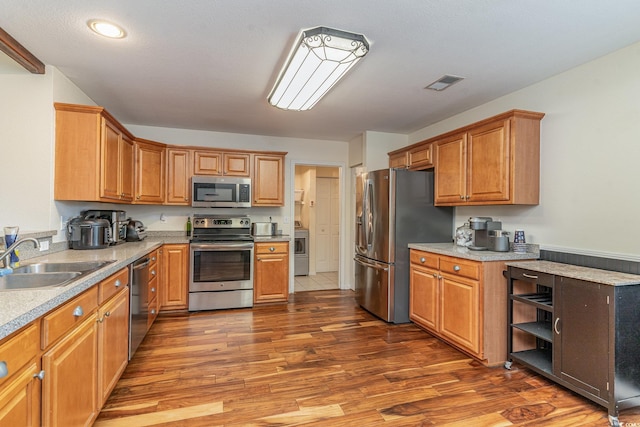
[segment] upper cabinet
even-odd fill
[[[252,206],[284,206],[284,153],[279,154],[254,154],[254,172],[252,182],[253,197]]]
[[[165,161],[166,145],[148,140],[135,139],[135,196],[134,203],[139,204],[162,204],[165,199]]]
[[[60,200],[95,201],[122,203],[129,203],[133,201],[134,189],[134,149],[133,136],[101,107],[86,106],[56,103],[56,135],[54,199]]]
[[[191,150],[174,147],[167,147],[167,162],[166,171],[167,183],[165,204],[170,205],[190,205],[190,178],[192,174],[191,169]]]
[[[194,175],[234,176],[249,177],[251,172],[250,165],[250,154],[245,152],[223,152],[211,150],[198,149],[193,151],[194,165]]]
[[[543,113],[520,110],[513,110],[389,153],[390,166],[395,168],[404,152],[407,168],[415,170],[434,168],[435,173],[435,205],[442,206],[483,205],[502,205],[511,204],[534,205],[539,204],[540,150],[540,120],[544,117]]]

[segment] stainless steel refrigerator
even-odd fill
[[[397,323],[409,323],[409,243],[426,243],[453,242],[453,209],[449,207],[434,207],[434,177],[432,171],[411,171],[399,169],[384,169],[366,173],[357,177],[356,186],[356,216],[355,275],[356,301],[365,309],[388,322]]]

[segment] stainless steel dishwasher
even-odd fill
[[[148,290],[150,257],[143,257],[134,262],[131,267],[131,285],[130,289],[131,293],[130,304],[129,357],[130,361],[135,352],[147,333],[147,327],[148,313],[147,309],[148,305]]]

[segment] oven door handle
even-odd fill
[[[209,243],[191,243],[191,249],[194,250],[219,251],[231,250],[240,249],[253,249],[254,245],[253,243],[217,243],[213,244]]]

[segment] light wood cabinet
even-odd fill
[[[411,170],[421,170],[428,169],[433,167],[432,144],[430,143],[425,143],[412,147],[407,153],[408,168]]]
[[[518,110],[513,111],[479,122],[460,131],[450,133],[434,142],[435,184],[435,204],[442,206],[518,204],[534,205],[539,203],[540,145],[540,124],[543,114]]]
[[[254,251],[255,255],[254,280],[254,304],[274,302],[286,302],[288,299],[289,275],[289,242],[261,242],[255,244]]]
[[[185,310],[188,306],[188,290],[189,248],[189,244],[164,244],[161,250],[162,254],[162,283],[160,293],[160,310]]]
[[[162,282],[162,269],[161,271],[162,264],[160,254],[160,249],[152,251],[149,255],[150,260],[149,269],[149,280],[147,286],[148,306],[147,333],[158,315],[159,309],[159,300],[158,296],[160,292],[160,285]]]
[[[187,149],[182,149],[170,146],[167,150],[167,158],[166,175],[167,179],[165,205],[190,205],[190,181],[192,173],[191,162],[191,151]]]
[[[284,155],[268,154],[254,154],[254,173],[252,183],[253,199],[252,206],[284,206]]]
[[[506,355],[506,340],[504,334],[496,332],[506,330],[506,297],[502,275],[504,261],[481,262],[411,249],[410,254],[410,319],[433,334],[489,366],[494,366],[504,362]]]
[[[99,408],[103,405],[127,366],[128,360],[129,325],[129,287],[124,285],[115,296],[99,308],[98,313],[98,394],[98,402]]]
[[[37,376],[40,371],[40,361],[38,357],[39,339],[39,333],[38,322],[29,325],[8,337],[0,341],[0,426],[19,426],[36,427],[40,425],[40,404],[41,384]]]
[[[400,151],[402,152],[389,153],[389,168],[407,168],[408,163],[407,158],[407,150]]]
[[[251,171],[250,154],[243,152],[227,152],[208,150],[194,150],[193,154],[194,162],[194,175],[217,175],[249,177]]]
[[[103,108],[97,107],[55,103],[56,115],[56,133],[54,199],[59,200],[94,201],[121,203],[128,203],[133,200],[134,186],[134,162],[133,137]]]
[[[97,351],[97,326],[96,315],[95,311],[42,356],[42,366],[45,373],[42,388],[42,420],[44,426],[90,426],[95,420],[99,411],[98,398]]]
[[[162,204],[165,199],[165,170],[166,166],[165,161],[166,145],[151,141],[135,139],[135,204]]]

